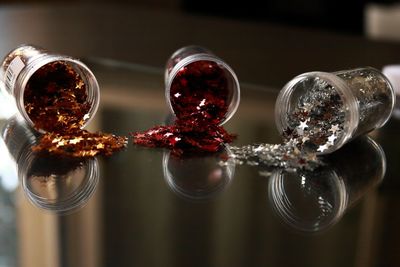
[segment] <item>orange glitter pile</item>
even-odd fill
[[[34,152],[47,152],[55,155],[79,158],[92,157],[99,155],[109,156],[113,153],[122,149],[127,146],[127,138],[104,133],[92,133],[81,129],[87,119],[89,119],[88,113],[90,109],[90,105],[87,99],[86,85],[78,73],[70,66],[63,62],[54,62],[45,65],[33,74],[26,86],[24,96],[24,100],[25,110],[34,124],[36,129],[46,131],[37,145],[32,148]]]
[[[33,146],[32,150],[37,152],[46,151],[52,154],[56,155],[80,158],[93,157],[100,154],[101,155],[109,156],[113,154],[113,152],[120,150],[126,146],[127,142],[127,138],[104,133],[91,133],[85,130],[80,130],[77,132],[73,132],[69,134],[46,133],[41,139],[39,145]]]

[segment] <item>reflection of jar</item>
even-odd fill
[[[187,46],[176,51],[170,58],[167,63],[165,74],[166,96],[171,112],[179,119],[183,119],[197,115],[216,124],[223,124],[229,120],[237,110],[240,100],[240,86],[235,73],[225,62],[214,55],[209,51],[201,47],[195,46]]]
[[[4,59],[0,71],[0,80],[4,82],[6,90],[13,96],[16,102],[17,109],[30,126],[35,126],[25,107],[24,95],[28,83],[34,74],[40,69],[50,64],[57,63],[64,64],[69,67],[82,79],[86,89],[87,98],[86,100],[89,106],[87,114],[82,118],[78,118],[84,120],[82,127],[86,126],[93,117],[97,110],[99,103],[99,99],[100,95],[98,83],[94,75],[85,64],[76,59],[62,55],[49,53],[45,50],[37,47],[26,45],[22,45],[9,53]],[[46,129],[41,129],[39,130],[46,131]]]
[[[32,153],[30,147],[25,151],[29,152],[23,154],[18,163],[18,175],[21,181],[23,190],[30,201],[37,207],[59,214],[63,214],[75,211],[84,206],[93,195],[97,186],[99,179],[99,167],[97,159],[93,158],[85,160],[77,160],[66,158],[48,157]]]
[[[304,145],[321,154],[329,153],[338,149],[350,139],[383,126],[389,118],[393,109],[395,98],[392,86],[386,77],[376,69],[368,67],[331,73],[319,72],[312,72],[303,74],[296,77],[284,86],[280,93],[276,102],[276,121],[278,129],[281,133],[294,132],[303,139]]]
[[[230,153],[229,148],[225,147],[217,153],[200,156],[202,155],[183,157],[175,157],[170,155],[170,152],[165,152],[163,158],[163,166],[164,178],[172,191],[185,198],[190,200],[199,201],[214,197],[223,191],[230,183],[234,175],[235,167],[235,162],[229,155]],[[221,162],[221,158],[227,158],[223,165]]]
[[[338,151],[327,156],[326,160],[327,164],[318,168],[313,171],[300,171],[292,173],[279,170],[273,173],[269,182],[268,188],[269,194],[269,200],[277,215],[289,226],[302,231],[309,232],[322,231],[334,225],[343,215],[349,207],[353,205],[368,191],[381,182],[384,176],[386,168],[386,159],[382,148],[369,137],[361,137],[348,144]]]
[[[99,165],[96,158],[92,158],[84,160],[69,158],[61,158],[32,152],[31,148],[38,140],[38,135],[28,127],[24,121],[20,121],[16,118],[11,118],[1,131],[1,136],[4,140],[9,152],[16,162],[19,180],[20,180],[24,191],[29,200],[37,207],[57,213],[66,213],[71,212],[83,206],[93,195],[99,180]]]

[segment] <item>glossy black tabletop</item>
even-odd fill
[[[400,124],[398,119],[392,118],[385,127],[350,143],[338,151],[324,158],[326,165],[316,171],[288,173],[259,166],[237,165],[231,159],[221,165],[221,154],[230,155],[229,145],[218,153],[179,159],[160,149],[146,149],[134,146],[130,139],[127,149],[107,158],[97,158],[85,161],[61,160],[32,153],[31,147],[37,140],[37,135],[12,110],[12,101],[1,94],[0,185],[0,266],[395,266],[399,261],[398,251],[400,214],[397,210],[399,199],[398,163],[400,144],[397,138]],[[164,96],[163,69],[101,59],[86,59],[98,79],[102,94],[100,108],[89,126],[89,130],[109,132],[124,135],[164,123],[170,116]],[[242,97],[238,111],[225,126],[230,131],[238,134],[235,145],[258,143],[279,143],[281,139],[275,127],[273,108],[278,88],[268,88],[254,84],[242,83]]]

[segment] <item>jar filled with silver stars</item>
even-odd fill
[[[281,91],[276,102],[275,113],[277,126],[285,141],[295,143],[300,150],[311,153],[326,154],[337,150],[352,138],[369,132],[384,125],[390,117],[394,106],[395,96],[393,88],[386,76],[374,68],[368,67],[330,73],[324,72],[310,72],[299,75],[286,84]]]

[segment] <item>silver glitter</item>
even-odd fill
[[[335,124],[334,126],[333,124],[329,130],[330,132],[335,133],[340,130],[338,124]]]
[[[286,169],[312,169],[321,163],[319,159],[315,155],[305,154],[300,151],[296,146],[297,140],[292,139],[283,144],[260,144],[248,145],[240,147],[236,146],[231,146],[230,149],[232,151],[235,160],[237,164],[244,164]]]
[[[326,144],[319,146],[319,148],[317,150],[317,151],[322,152],[328,149],[329,145],[328,147],[328,144]]]

